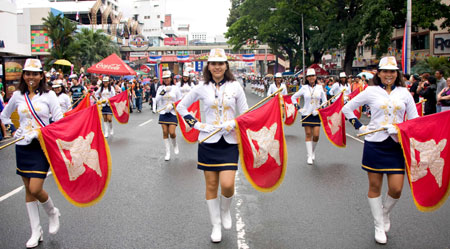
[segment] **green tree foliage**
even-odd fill
[[[418,62],[411,70],[412,73],[417,74],[428,73],[433,74],[437,70],[442,70],[444,73],[444,77],[449,77],[450,75],[450,62],[448,57],[444,57],[443,56],[439,57],[429,57],[426,59]]]

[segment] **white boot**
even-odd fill
[[[114,134],[112,124],[112,122],[108,122],[109,130],[109,134],[112,135]]]
[[[372,214],[374,219],[375,229],[375,241],[381,244],[385,244],[387,243],[387,239],[384,228],[383,211],[382,201],[382,197],[380,195],[379,197],[373,198],[368,198],[368,199],[371,209]]]
[[[104,122],[104,137],[107,138],[108,138],[109,131],[109,127],[107,123],[108,122]]]
[[[177,143],[176,138],[171,138],[173,147],[174,149],[174,154],[177,155],[179,154],[179,149]]]
[[[165,161],[171,160],[170,159],[170,145],[168,137],[167,139],[163,139],[164,141],[166,152],[165,157]]]
[[[393,208],[398,201],[400,199],[395,199],[390,196],[387,193],[383,205],[383,211],[384,225],[385,231],[386,233],[390,231],[390,213]]]
[[[232,196],[228,198],[222,195],[221,196],[221,201],[220,205],[221,213],[221,219],[223,227],[227,230],[231,229],[232,225],[232,220],[230,210],[231,203],[233,198],[233,196]]]
[[[61,215],[59,209],[55,207],[49,195],[47,202],[41,203],[49,218],[49,233],[52,234],[56,234],[58,231],[60,227],[59,216]]]
[[[307,156],[307,164],[312,165],[313,163],[312,155],[313,151],[312,146],[312,141],[306,141],[305,144],[306,142]]]
[[[30,239],[27,241],[26,246],[28,248],[32,248],[38,246],[39,242],[39,241],[43,241],[43,233],[42,228],[40,225],[39,212],[38,203],[39,202],[36,201],[32,202],[27,202],[26,204],[30,222],[31,228],[32,233]]]
[[[213,226],[212,232],[210,237],[212,242],[220,242],[222,237],[221,231],[221,227],[220,206],[220,202],[219,197],[215,199],[207,200],[207,203],[210,216],[211,223]]]
[[[317,144],[318,143],[313,141],[312,144],[312,159],[314,162],[315,158],[315,151]]]
[[[155,113],[156,113],[156,103],[155,98],[152,98],[152,112]]]

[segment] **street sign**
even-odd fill
[[[195,61],[195,71],[200,72],[203,70],[203,61]]]

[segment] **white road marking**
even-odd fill
[[[246,226],[242,218],[240,210],[240,206],[241,206],[243,201],[242,199],[238,197],[238,187],[236,184],[235,188],[236,208],[235,206],[236,214],[235,213],[236,221],[237,241],[238,248],[241,249],[248,249],[250,248],[247,243],[245,237],[245,226]],[[240,175],[236,174],[236,179],[238,183],[239,181],[239,176]]]
[[[353,136],[348,134],[347,132],[346,134],[347,136],[363,144],[364,144],[364,141]]]
[[[143,126],[153,121],[153,119],[151,119],[139,125],[139,127]]]
[[[0,202],[1,202],[18,193],[23,189],[24,189],[24,186],[21,186],[17,188],[4,195],[0,197]],[[47,176],[51,175],[52,173],[50,170],[47,174]]]

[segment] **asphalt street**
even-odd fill
[[[146,102],[142,113],[133,112],[128,124],[122,125],[114,121],[114,136],[108,138],[112,159],[112,176],[106,193],[99,203],[91,207],[79,208],[69,203],[59,191],[52,176],[48,177],[44,186],[61,212],[61,228],[57,235],[48,235],[48,218],[41,207],[40,213],[44,234],[44,241],[37,248],[238,248],[276,249],[297,248],[450,248],[450,203],[446,203],[438,210],[429,214],[416,210],[406,178],[402,198],[394,209],[391,216],[392,228],[388,235],[388,243],[384,246],[375,244],[373,222],[367,200],[368,182],[366,172],[360,169],[363,143],[347,136],[347,148],[337,148],[330,143],[322,131],[316,154],[316,160],[313,166],[307,165],[304,132],[298,118],[293,126],[284,126],[288,149],[288,163],[284,181],[278,189],[270,193],[259,192],[253,188],[239,168],[236,181],[236,194],[232,206],[233,230],[223,231],[222,243],[214,244],[210,242],[211,227],[204,195],[204,185],[203,172],[196,169],[197,145],[185,142],[177,128],[180,155],[173,155],[169,162],[164,161],[164,148],[161,129],[157,122],[158,115],[152,113]],[[22,185],[21,178],[15,174],[15,158],[14,145],[0,151],[0,248],[23,248],[31,233],[22,188],[7,198],[3,197]],[[247,86],[246,91],[249,107],[260,100]],[[347,123],[347,132],[351,135],[355,134],[353,127]],[[382,191],[386,193],[386,183]]]

